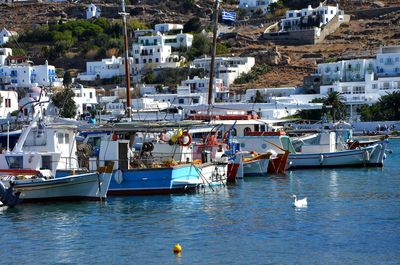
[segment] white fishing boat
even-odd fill
[[[285,136],[281,136],[280,138],[283,148],[287,149],[291,151],[288,158],[289,168],[306,168],[337,167],[351,167],[358,166],[379,167],[383,166],[385,155],[385,149],[387,144],[387,140],[383,140],[371,145],[352,149],[347,149],[347,145],[343,144],[339,150],[336,144],[336,132],[329,132],[331,133],[321,135],[321,140],[328,139],[328,143],[324,143],[304,145],[301,148],[301,152],[296,152],[291,144],[289,137]]]
[[[2,179],[0,191],[0,196],[4,205],[13,206],[17,203],[24,202],[44,202],[67,201],[94,200],[105,200],[111,178],[113,165],[106,166],[108,167],[99,168],[97,172],[74,175],[58,178],[46,178],[40,175],[30,176],[13,176],[3,177]],[[3,196],[8,192],[8,196]],[[13,194],[14,198],[10,198]]]
[[[252,150],[256,152],[261,153],[268,151],[272,151],[281,154],[283,149],[289,151],[287,168],[294,168],[331,167],[367,166],[371,167],[382,166],[385,158],[385,150],[387,143],[386,139],[374,143],[368,146],[359,146],[354,149],[349,149],[347,142],[349,136],[343,131],[334,132],[323,131],[312,141],[304,143],[296,148],[294,148],[292,140],[282,132],[272,133],[268,133],[265,135],[256,135],[250,134],[246,136],[241,136],[233,137],[233,141],[238,142],[240,146],[241,150]]]

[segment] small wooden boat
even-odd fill
[[[113,164],[106,167],[99,168],[97,172],[88,173],[76,175],[72,175],[64,177],[47,179],[38,175],[33,176],[29,178],[24,177],[4,178],[2,183],[7,190],[19,198],[19,202],[43,202],[66,201],[93,200],[101,200],[105,199],[111,179]],[[10,200],[4,199],[1,201],[5,205],[13,206]],[[1,193],[0,198],[4,197]]]

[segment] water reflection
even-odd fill
[[[329,180],[330,195],[335,198],[337,198],[339,193],[338,192],[338,185],[337,181],[338,173],[334,170],[333,169],[330,173],[330,182]]]

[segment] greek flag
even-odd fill
[[[236,12],[227,12],[223,10],[222,11],[222,20],[234,21],[233,22],[236,20]]]

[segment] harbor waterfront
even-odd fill
[[[400,189],[400,175],[398,171],[400,139],[391,139],[387,147],[393,153],[388,155],[383,168],[356,168],[304,170],[288,171],[286,175],[271,175],[267,177],[249,178],[226,187],[183,195],[137,196],[108,197],[106,202],[96,202],[37,204],[23,204],[13,208],[0,208],[1,243],[0,253],[3,264],[221,264],[397,264],[400,259]],[[308,197],[308,207],[299,209],[293,207],[292,193],[300,198]],[[181,256],[173,254],[173,247],[177,242],[183,247]]]

